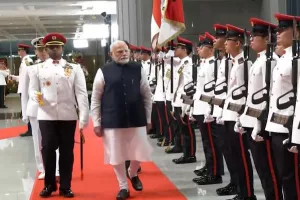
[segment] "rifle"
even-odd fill
[[[244,112],[246,105],[248,90],[248,70],[249,52],[249,45],[247,31],[245,28],[244,33],[244,45],[243,49],[244,53],[244,66],[243,70],[244,84],[236,88],[232,91],[232,99],[234,100],[238,100],[243,98],[244,96],[245,98],[245,104],[241,104],[229,103],[228,109],[232,111],[236,112],[241,115]],[[233,94],[240,89],[242,88],[246,88],[239,94],[235,95]]]
[[[269,27],[268,34],[268,39],[266,55],[267,59],[266,61],[265,78],[265,87],[252,94],[252,103],[256,105],[265,102],[266,104],[265,108],[262,110],[257,109],[249,107],[248,108],[246,112],[246,115],[251,116],[258,119],[261,123],[262,130],[266,130],[265,129],[268,119],[269,108],[270,102],[270,90],[272,67],[272,62],[275,60],[273,59],[274,45],[272,39],[271,27]],[[269,138],[269,134],[265,131],[261,131],[261,132],[257,134],[265,139]],[[261,93],[265,91],[262,96],[263,97],[255,99],[256,95]]]
[[[164,78],[165,70],[164,62],[163,58],[160,59],[162,59],[161,63],[162,69],[162,82],[163,92],[165,92],[164,82]],[[164,48],[162,48],[162,52],[164,52]]]
[[[229,63],[230,57],[228,53],[226,53],[225,56],[226,60],[225,58],[225,81],[224,81],[220,83],[215,86],[215,92],[214,90],[215,95],[220,95],[224,93],[227,93],[228,91],[228,81],[229,67]],[[221,99],[213,97],[211,103],[214,105],[216,105],[222,108],[223,108],[225,101],[225,99]],[[221,90],[216,90],[217,87],[223,84],[224,84],[225,84]]]
[[[294,17],[293,24],[293,30],[294,28],[293,34],[292,55],[293,53],[292,66],[292,76],[291,74],[292,89],[284,94],[278,97],[277,102],[277,108],[280,110],[286,109],[290,107],[291,106],[293,106],[293,112],[295,113],[296,102],[297,96],[298,71],[298,65],[299,53],[298,55],[299,49],[299,39],[296,38],[297,30],[297,23],[295,18]],[[294,115],[287,116],[275,113],[272,114],[271,120],[272,122],[277,123],[282,125],[286,128],[288,129],[289,135],[287,142],[284,145],[287,149],[294,145],[291,142],[293,125],[294,119]],[[289,101],[280,104],[280,100],[286,96],[290,94],[291,92],[294,96],[289,97]]]
[[[214,54],[215,58],[214,63],[214,78],[213,80],[209,82],[204,84],[204,92],[208,93],[209,92],[214,91],[215,89],[217,78],[218,65],[219,55],[219,50],[215,50]],[[200,96],[200,100],[208,103],[211,104],[211,102],[213,98],[212,96],[202,95]],[[210,84],[212,84],[210,88],[205,87]]]

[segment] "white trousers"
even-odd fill
[[[123,164],[115,165],[113,165],[114,171],[118,181],[120,190],[124,189],[129,190],[126,173],[125,161]],[[137,176],[138,172],[137,172],[140,166],[140,162],[138,161],[133,161],[133,159],[130,163],[130,168],[129,166],[128,173],[130,178],[135,177]]]
[[[31,124],[32,129],[32,133],[34,149],[35,157],[37,168],[37,169],[40,173],[44,173],[45,172],[44,169],[43,161],[41,151],[41,138],[42,140],[41,133],[39,127],[38,121],[36,117],[29,117],[29,120]],[[58,162],[59,158],[59,151],[57,148],[56,153],[56,171],[59,171],[59,166]]]

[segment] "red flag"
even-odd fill
[[[164,0],[162,9],[163,11],[163,17],[161,22],[160,31],[158,39],[158,46],[162,46],[169,41],[173,40],[174,39],[183,32],[184,32],[186,27],[185,26],[184,17],[183,4],[182,0]]]
[[[160,30],[162,16],[161,7],[161,0],[153,0],[152,16],[151,25],[151,38],[152,48],[155,49],[157,42],[158,37]]]

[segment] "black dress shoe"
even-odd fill
[[[246,197],[241,197],[238,195],[237,195],[231,199],[226,199],[229,200],[257,200],[256,196]]]
[[[41,191],[39,195],[41,196],[39,197],[45,198],[50,197],[53,191],[54,193],[57,189],[57,186],[56,185],[54,186],[49,185],[45,187],[44,187],[42,191]]]
[[[156,141],[161,142],[165,139],[161,137],[161,138],[156,139],[158,140]]]
[[[222,177],[220,176],[216,176],[206,175],[208,176],[203,176],[199,178],[194,178],[193,181],[194,182],[199,185],[204,185],[219,184],[223,182],[222,179]]]
[[[171,145],[169,141],[165,141],[163,142],[159,142],[158,141],[157,146],[162,147],[172,146]]]
[[[0,108],[9,108],[5,105],[1,105],[3,106],[0,106]]]
[[[59,195],[64,197],[67,198],[73,198],[74,197],[74,193],[70,190],[72,189],[68,189],[64,190],[60,189],[59,194]]]
[[[176,164],[180,164],[193,163],[197,162],[196,157],[185,157],[183,156],[177,159],[173,159],[172,161]]]
[[[217,189],[216,191],[217,195],[222,196],[233,195],[237,194],[237,188],[233,183],[229,183],[228,185],[222,188]]]
[[[200,169],[196,170],[194,170],[194,173],[198,176],[202,176],[207,175],[207,166],[206,165]]]
[[[141,168],[140,166],[137,172],[140,173],[141,172]]]
[[[183,152],[182,148],[178,147],[175,147],[175,146],[171,148],[167,147],[165,150],[166,153],[169,154],[178,153],[182,153]]]
[[[140,180],[138,176],[130,178],[131,183],[133,188],[137,191],[142,191],[143,190],[143,186],[141,181]]]
[[[32,132],[28,131],[22,134],[20,134],[20,137],[25,137],[32,136]]]
[[[125,199],[129,198],[130,194],[128,190],[124,189],[120,190],[116,198],[116,200],[127,200]]]
[[[149,137],[152,139],[164,138],[159,134],[154,134]]]

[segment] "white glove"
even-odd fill
[[[86,123],[79,122],[79,129],[83,129],[87,127],[88,124]]]
[[[299,152],[297,146],[293,146],[289,149],[287,150],[291,152],[293,153],[297,153],[296,154]]]
[[[242,126],[241,121],[240,123],[240,118],[238,117],[235,124],[234,129],[235,132],[242,134],[246,132]]]
[[[211,112],[211,106],[210,104],[206,114],[204,116],[204,123],[209,123],[214,121],[214,119],[212,115],[210,114]]]
[[[259,120],[256,120],[256,122],[254,126],[253,130],[251,134],[252,139],[257,142],[259,142],[264,141],[263,137],[262,137],[257,134],[261,132],[261,124]]]
[[[22,121],[27,124],[29,121],[28,117],[27,116],[23,116]]]
[[[173,50],[169,50],[166,56],[168,58],[176,56],[175,55],[175,51]]]
[[[222,116],[220,116],[216,118],[216,123],[220,125],[224,125],[224,120],[223,122]]]
[[[158,60],[161,61],[165,55],[165,53],[161,52],[159,52],[158,56]]]

